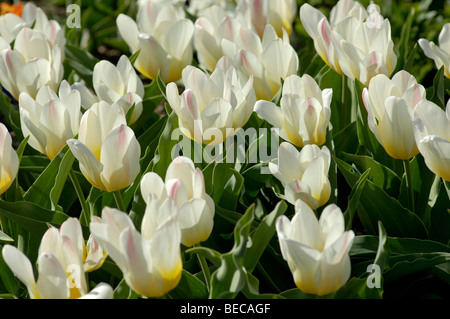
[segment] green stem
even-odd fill
[[[120,192],[121,191],[115,191],[113,193],[117,206],[118,209],[123,212],[126,212],[126,208],[124,204],[122,196]]]
[[[77,178],[73,169],[71,169],[69,173],[70,178],[77,194],[77,196],[81,205],[82,209],[82,211],[80,215],[80,222],[84,223],[85,225],[89,225],[90,219],[90,211],[80,184]]]
[[[340,126],[339,131],[343,129],[346,125],[348,121],[348,116],[349,112],[348,107],[347,84],[347,79],[345,75],[342,75],[341,78],[341,109]]]
[[[415,213],[414,193],[412,182],[412,178],[410,166],[410,161],[408,160],[403,160],[404,167],[406,178],[406,186],[408,190],[409,200],[409,207],[413,213],[414,211]]]
[[[210,271],[205,258],[202,256],[198,254],[197,253],[197,257],[199,261],[201,267],[205,280],[206,286],[209,293],[210,290],[210,286],[211,276]],[[200,243],[193,246],[196,247],[201,247]]]

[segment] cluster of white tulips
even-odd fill
[[[70,83],[64,78],[64,29],[31,2],[25,5],[22,17],[9,13],[0,17],[0,84],[19,108],[21,131],[31,147],[52,161],[66,147],[73,155],[84,178],[97,189],[117,196],[130,185],[137,184],[146,208],[139,228],[124,207],[104,207],[100,216],[90,215],[89,207],[81,207],[88,218],[89,239],[85,241],[81,224],[77,218],[70,218],[58,228],[51,226],[45,233],[39,246],[36,281],[31,262],[13,243],[2,248],[3,259],[28,290],[29,298],[113,298],[113,287],[101,282],[93,290],[88,289],[87,273],[100,268],[107,257],[119,267],[127,286],[142,297],[161,297],[176,287],[182,276],[183,265],[181,247],[194,247],[208,239],[213,231],[217,205],[206,190],[204,174],[188,156],[174,157],[163,177],[140,166],[143,151],[132,127],[144,112],[143,104],[146,80],[161,81],[166,85],[165,95],[182,133],[196,143],[207,145],[220,144],[248,124],[252,114],[277,130],[282,141],[275,159],[268,163],[269,170],[282,187],[281,197],[291,205],[295,212],[294,217],[280,216],[275,224],[279,247],[297,287],[304,292],[321,296],[335,292],[349,280],[351,273],[350,250],[356,233],[345,228],[343,212],[329,201],[333,191],[329,177],[333,151],[326,144],[329,134],[333,89],[320,87],[318,82],[308,74],[299,75],[299,56],[289,40],[297,16],[314,43],[317,53],[331,69],[364,85],[362,97],[369,128],[389,156],[401,160],[410,160],[420,153],[431,171],[446,181],[450,181],[450,100],[444,110],[426,98],[426,91],[413,75],[403,70],[393,74],[397,63],[389,20],[381,15],[379,6],[371,3],[367,9],[355,0],[340,0],[332,10],[329,18],[307,3],[298,8],[295,0],[270,1],[239,0],[236,6],[230,1],[190,1],[189,14],[197,20],[189,19],[180,1],[140,1],[136,19],[121,13],[117,18],[118,32],[136,58],[133,63],[123,54],[115,65],[105,59],[95,64],[92,75],[92,88],[82,81]],[[8,190],[18,174],[19,160],[7,127],[0,123],[0,195]],[[434,59],[437,68],[444,66],[446,76],[450,78],[450,24],[445,24],[439,38],[439,46],[425,39],[418,41],[425,55]]]

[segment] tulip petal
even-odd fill
[[[49,253],[42,253],[38,258],[37,262],[39,266],[39,274],[36,286],[37,293],[41,298],[50,299],[68,299],[70,295],[68,280],[65,270],[62,267],[57,258],[53,255]]]

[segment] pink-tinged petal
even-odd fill
[[[36,288],[39,298],[46,299],[68,299],[70,296],[70,292],[68,278],[65,271],[58,260],[55,257],[55,256],[49,253],[42,253],[38,258],[37,262],[39,266],[39,273]]]
[[[310,187],[307,183],[296,179],[291,181],[285,185],[285,197],[288,202],[294,205],[298,200],[300,200],[306,203],[313,209],[317,209],[319,206],[318,200],[312,196]]]
[[[84,241],[83,235],[80,222],[77,218],[69,218],[61,225],[60,230],[60,235],[67,238],[73,245],[80,260],[83,259]]]
[[[41,242],[39,247],[38,254],[40,255],[44,253],[50,253],[60,260],[63,260],[63,257],[61,249],[61,239],[60,234],[57,228],[51,226],[44,234],[41,240]]]
[[[168,168],[166,172],[165,179],[166,182],[171,179],[179,179],[186,187],[191,199],[193,192],[192,188],[194,181],[195,167],[193,161],[189,158],[185,156],[179,156],[173,159]]]

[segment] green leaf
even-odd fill
[[[53,211],[58,205],[59,199],[67,179],[72,168],[75,158],[69,148],[64,156],[59,166],[57,175],[56,175],[54,185],[51,190],[50,193],[51,207]]]
[[[92,77],[94,66],[100,61],[89,52],[78,47],[74,46],[70,44],[66,44],[65,47],[66,61],[71,68],[76,71],[78,75],[82,78],[91,89],[93,89]]]
[[[374,263],[379,266],[381,271],[385,271],[384,270],[387,266],[390,255],[390,250],[387,233],[383,226],[381,222],[378,223],[379,229],[379,242],[377,251]]]
[[[193,247],[185,251],[186,253],[197,254],[204,257],[210,261],[216,266],[220,265],[221,259],[221,254],[215,250],[207,247],[203,247],[199,246],[201,247]]]
[[[15,240],[6,234],[1,230],[0,231],[0,241],[12,242]]]
[[[208,298],[208,293],[207,289],[205,285],[202,281],[185,270],[183,270],[181,279],[178,285],[172,290],[167,294],[171,297],[175,299],[185,299],[188,295],[190,299],[204,299]]]
[[[244,182],[244,179],[241,174],[231,167],[233,164],[223,163],[217,163],[214,168],[213,177],[213,193],[212,200],[220,206],[226,209],[231,210],[235,210]]]
[[[0,90],[0,112],[3,116],[6,122],[5,124],[11,129],[13,130],[19,140],[23,140],[23,136],[21,128],[19,111],[11,104],[10,98]]]
[[[127,284],[125,280],[123,278],[114,290],[114,299],[136,299],[139,297],[137,293],[132,290]]]
[[[234,236],[235,242],[231,251],[222,255],[220,267],[212,274],[211,281],[211,289],[209,298],[213,299],[226,298],[234,298],[240,290],[244,288],[246,281],[246,273],[245,268],[243,265],[250,229],[254,218],[254,212],[255,208],[253,204],[239,220],[236,225],[234,231]]]
[[[357,206],[359,203],[361,194],[365,186],[366,181],[370,173],[370,167],[367,171],[362,174],[358,180],[353,188],[351,193],[349,197],[349,202],[346,210],[344,213],[344,218],[346,222],[346,230],[350,230],[352,228],[352,224],[354,216]]]
[[[15,295],[18,293],[18,288],[20,285],[20,281],[15,277],[13,273],[9,267],[5,262],[3,258],[3,256],[0,252],[0,275],[1,281],[5,287],[8,293]],[[2,250],[4,246],[5,245],[0,245],[0,250]]]
[[[442,66],[438,71],[433,81],[432,94],[431,98],[428,99],[440,106],[444,111],[446,105],[445,100],[445,87],[444,66]]]
[[[134,65],[139,55],[141,50],[140,49],[134,53],[130,56],[129,60],[131,64],[131,65],[135,66]]]
[[[357,209],[358,215],[366,230],[370,234],[375,234],[378,222],[381,221],[389,234],[392,236],[406,237],[427,238],[428,234],[426,229],[420,218],[402,206],[396,199],[389,196],[386,192],[368,179],[360,197],[360,202]],[[350,186],[353,188],[360,176],[352,172],[351,166],[335,157],[336,163]]]
[[[244,260],[244,266],[250,274],[256,266],[269,243],[275,233],[275,224],[278,217],[285,213],[287,209],[287,205],[284,201],[280,201],[275,208],[269,215],[265,216],[257,228],[253,233],[251,237],[251,245],[247,247],[247,251]]]
[[[353,277],[342,287],[336,292],[331,294],[328,298],[339,299],[381,299],[382,295],[382,289],[372,288],[373,289],[368,288],[366,278],[361,279]],[[323,297],[327,299],[327,296]]]

